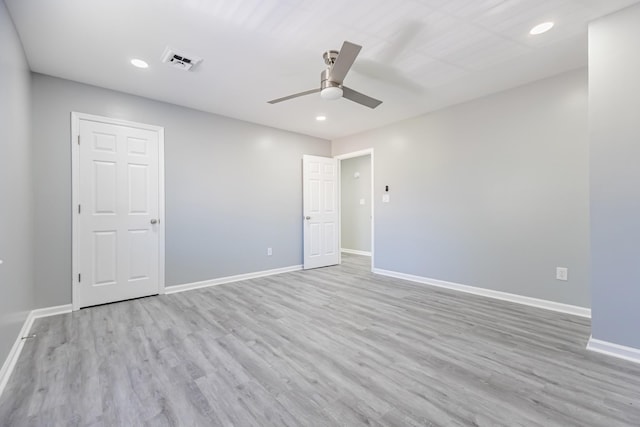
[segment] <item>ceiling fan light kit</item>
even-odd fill
[[[333,100],[344,98],[373,109],[383,102],[358,92],[343,85],[343,81],[353,64],[362,47],[347,41],[345,41],[340,51],[331,50],[324,52],[323,57],[325,64],[329,67],[321,73],[321,81],[320,88],[306,91],[280,98],[268,101],[269,104],[274,104],[298,97],[320,92],[321,99]]]
[[[327,87],[321,90],[320,95],[323,99],[330,100],[335,100],[340,98],[343,96],[343,92],[342,88],[335,86],[331,86],[333,87]]]

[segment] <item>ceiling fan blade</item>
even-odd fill
[[[287,100],[307,95],[320,92],[321,88],[316,88],[318,89],[314,89],[302,92],[284,97],[268,101],[268,103],[273,104],[279,103]]]
[[[359,53],[362,47],[347,41],[345,41],[331,69],[330,74],[331,80],[341,85],[343,81]]]
[[[356,91],[347,87],[343,86],[343,97],[352,101],[368,107],[374,109],[383,102],[373,98]]]

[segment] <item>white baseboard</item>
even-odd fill
[[[402,279],[432,286],[454,290],[506,301],[573,315],[587,318],[591,318],[591,309],[562,303],[498,291],[482,288],[465,285],[434,279],[375,268],[372,272],[382,275]]]
[[[358,255],[365,256],[371,256],[371,252],[367,251],[363,251],[351,249],[341,248],[340,250],[345,253]]]
[[[34,319],[51,316],[61,314],[71,313],[73,311],[72,304],[63,305],[50,307],[32,310],[33,317]]]
[[[58,306],[32,310],[28,314],[18,335],[0,371],[0,396],[1,396],[13,371],[21,353],[24,343],[23,337],[29,336],[34,320],[40,318],[60,314],[72,312],[72,307],[69,303],[68,305]]]
[[[34,320],[32,312],[29,312],[17,337],[0,371],[0,396],[1,396],[14,369],[24,344],[23,337],[28,335]]]
[[[165,287],[165,294],[170,294],[219,285],[229,283],[264,277],[274,275],[290,272],[302,270],[302,265],[296,265],[287,267],[280,268],[256,272],[237,275],[224,277],[203,281],[184,284]]]
[[[640,363],[640,349],[625,346],[601,340],[595,339],[591,335],[586,348],[591,351],[622,359],[636,363]]]

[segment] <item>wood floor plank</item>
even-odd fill
[[[38,338],[27,341],[0,402],[0,426],[404,426],[640,426],[640,365],[585,351],[590,325],[586,319],[371,274],[367,256],[343,255],[343,265],[261,278],[193,291],[110,304],[37,320],[32,327]]]

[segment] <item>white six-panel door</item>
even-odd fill
[[[76,308],[156,294],[160,292],[160,232],[161,228],[159,188],[160,189],[159,131],[90,119],[80,118],[77,123],[79,137],[77,151],[77,205],[75,232],[77,281],[74,304]]]
[[[303,202],[304,228],[303,232],[304,246],[304,269],[308,269],[334,265],[340,262],[339,237],[338,184],[338,160],[331,158],[303,155]]]

